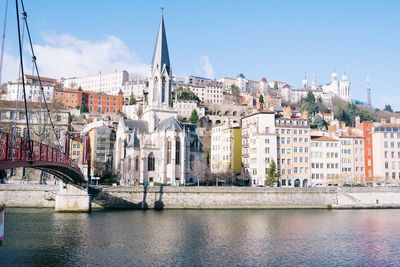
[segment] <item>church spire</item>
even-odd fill
[[[152,62],[152,70],[153,74],[154,72],[157,68],[160,73],[163,69],[165,64],[167,73],[170,74],[170,62],[168,48],[166,35],[163,16],[163,12],[164,8],[161,8],[161,19],[157,36],[154,52]]]

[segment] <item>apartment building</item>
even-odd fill
[[[208,85],[204,86],[189,86],[190,90],[199,97],[199,98],[202,102],[207,104],[214,103],[222,103],[224,98],[223,97],[223,87],[219,86],[211,86]]]
[[[75,109],[81,107],[85,107],[86,111],[92,114],[115,114],[122,110],[123,100],[123,93],[119,92],[116,96],[112,95],[108,95],[103,93],[99,93],[91,91],[84,91],[80,88],[77,90],[58,90],[54,92],[54,101],[56,101],[63,104],[64,107],[68,109]]]
[[[244,171],[250,175],[251,179],[251,186],[264,186],[268,169],[272,161],[277,162],[277,137],[275,125],[275,116],[274,112],[264,110],[244,117],[242,119],[242,160]]]
[[[106,94],[115,95],[119,93],[122,88],[123,84],[129,80],[129,73],[124,70],[122,71],[118,71],[107,73],[103,73],[99,72],[98,74],[81,77],[76,77],[64,79],[61,80],[65,88],[75,89],[80,87],[84,90],[91,90],[98,93],[102,92]]]
[[[339,140],[327,136],[317,137],[311,136],[311,175],[312,173],[311,182],[311,186],[321,186],[340,185],[344,183],[340,168],[340,144]]]
[[[384,184],[400,185],[400,124],[381,124],[374,128],[372,135],[373,152],[374,156],[373,166],[374,180],[374,184]]]
[[[364,162],[365,178],[365,182],[370,185],[372,185],[374,181],[374,168],[373,164],[374,164],[373,142],[372,136],[373,132],[374,124],[373,122],[363,122],[356,127],[360,130],[361,130],[364,140],[363,139],[364,147]]]
[[[242,131],[238,123],[234,124],[229,122],[222,125],[216,126],[212,128],[211,139],[211,172],[216,173],[223,173],[228,172],[241,173],[242,169]]]
[[[340,170],[344,180],[344,183],[349,184],[364,184],[365,180],[364,159],[364,141],[362,136],[350,135],[341,135],[339,139],[340,139]]]
[[[310,147],[311,141],[309,119],[295,118],[276,117],[275,121],[277,140],[277,165],[280,175],[280,186],[285,187],[306,187],[310,186],[311,170]]]

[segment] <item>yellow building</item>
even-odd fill
[[[241,163],[242,159],[242,131],[238,124],[228,123],[214,127],[213,126],[211,137],[211,172],[216,173],[221,173],[230,172],[241,173],[242,169]]]
[[[70,150],[70,157],[80,168],[82,165],[83,155],[83,151],[84,145],[79,137],[73,139],[71,139]]]

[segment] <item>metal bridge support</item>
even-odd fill
[[[61,183],[60,191],[56,197],[55,208],[55,212],[91,212],[91,201],[90,196],[86,190],[74,186],[70,184]]]

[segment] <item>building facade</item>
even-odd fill
[[[277,167],[280,174],[280,185],[283,187],[306,187],[310,186],[311,170],[310,147],[311,141],[309,119],[276,117],[275,121],[277,138]]]
[[[129,79],[129,73],[124,70],[122,71],[118,71],[107,73],[103,73],[99,72],[98,74],[91,75],[83,77],[77,77],[62,79],[61,81],[66,89],[75,89],[80,88],[84,90],[90,90],[98,93],[102,93],[111,95],[115,95],[119,93],[123,86]]]
[[[242,127],[242,160],[244,171],[251,176],[251,186],[265,186],[267,171],[272,161],[277,162],[277,137],[275,125],[275,116],[274,112],[268,111],[263,111],[243,117],[241,121]]]
[[[210,166],[213,173],[220,173],[233,172],[237,174],[240,174],[242,170],[242,131],[238,123],[234,124],[228,122],[222,125],[213,127],[211,133],[211,162]]]
[[[54,92],[54,100],[63,104],[64,107],[68,109],[84,108],[84,111],[88,112],[92,114],[115,114],[122,111],[123,101],[123,94],[124,93],[120,92],[116,95],[108,95],[103,93],[99,93],[91,91],[84,91],[81,89],[76,90],[58,90]]]
[[[311,175],[312,173],[311,182],[311,186],[328,186],[341,185],[345,182],[341,175],[340,165],[340,143],[338,139],[336,139],[324,136],[320,137],[311,137]]]

